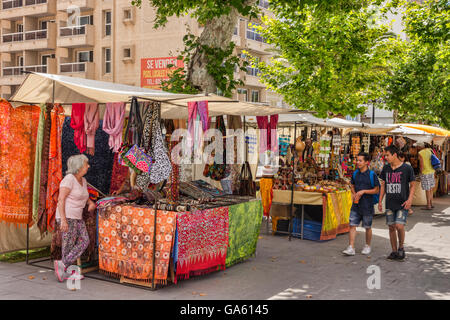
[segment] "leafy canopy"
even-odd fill
[[[383,90],[381,85],[391,67],[391,58],[397,54],[400,49],[400,42],[394,35],[389,33],[389,27],[379,23],[381,16],[377,5],[377,1],[336,1],[295,1],[273,0],[271,4],[276,18],[263,17],[263,25],[256,27],[266,40],[278,50],[279,56],[271,59],[268,63],[251,60],[261,71],[261,81],[274,91],[282,95],[286,102],[300,109],[316,111],[320,118],[338,114],[355,116],[365,111],[363,104],[380,97]],[[369,2],[375,5],[368,6]]]
[[[449,88],[450,42],[450,2],[445,0],[432,0],[421,4],[413,2],[399,2],[404,11],[403,17],[405,28],[405,32],[410,40],[405,44],[405,48],[399,56],[398,62],[393,71],[393,76],[386,80],[387,93],[385,99],[387,107],[392,110],[397,110],[401,121],[421,121],[431,124],[437,124],[450,130],[450,92]]]

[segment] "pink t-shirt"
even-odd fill
[[[87,181],[82,177],[83,186],[78,182],[74,175],[68,173],[60,183],[60,188],[65,187],[71,190],[66,198],[65,203],[65,213],[67,219],[82,219],[83,210],[89,198],[89,195],[87,187]],[[56,219],[60,219],[59,211],[57,208],[56,213]]]

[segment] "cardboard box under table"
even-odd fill
[[[288,190],[273,190],[273,195],[271,212],[273,232],[284,233],[277,231],[277,226],[281,221],[290,219],[291,199],[294,206],[301,205],[301,211],[300,218],[294,216],[292,222],[292,233],[284,232],[293,236],[313,240],[328,240],[335,239],[338,234],[349,232],[349,217],[352,204],[351,199],[351,193],[349,190],[330,193],[295,191],[292,199],[292,191]],[[320,222],[305,219],[305,205],[310,206],[321,206],[322,218]]]

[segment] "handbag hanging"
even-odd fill
[[[240,182],[239,191],[239,195],[244,196],[250,196],[255,197],[256,195],[256,186],[254,180],[253,182],[252,174],[250,168],[249,162],[247,160],[242,166],[241,172],[239,178]]]

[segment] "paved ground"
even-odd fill
[[[81,290],[73,291],[68,290],[65,284],[57,282],[52,272],[21,263],[17,264],[0,263],[0,299],[191,299],[195,300],[210,299],[389,299],[450,299],[450,196],[435,200],[436,209],[432,212],[421,211],[418,207],[408,221],[406,239],[407,260],[403,262],[391,262],[384,259],[390,252],[387,228],[383,217],[375,219],[373,231],[374,235],[374,249],[372,255],[368,258],[360,254],[353,257],[344,257],[340,253],[347,245],[347,235],[341,235],[335,240],[322,243],[305,240],[293,239],[290,243],[287,238],[262,234],[258,244],[256,257],[230,268],[225,271],[186,280],[154,292],[91,279],[83,279]],[[381,289],[367,289],[367,268],[372,265],[380,267]],[[359,229],[357,240],[357,251],[362,249],[364,236],[363,229]]]

